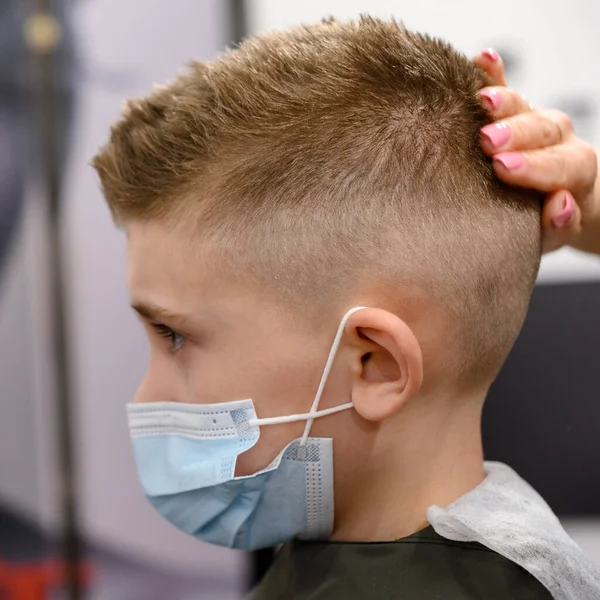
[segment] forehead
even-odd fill
[[[128,225],[126,230],[127,238],[127,274],[128,284],[131,289],[144,288],[156,280],[176,280],[183,274],[188,266],[188,275],[194,274],[197,270],[189,267],[192,257],[192,249],[189,243],[174,232],[159,224],[160,223],[133,223]]]
[[[127,226],[127,282],[132,302],[150,303],[159,306],[165,306],[182,311],[193,311],[201,304],[205,304],[215,297],[223,297],[235,291],[239,294],[239,286],[222,276],[218,276],[218,272],[208,250],[192,240],[191,237],[158,222],[134,223]]]
[[[217,323],[223,326],[234,324],[242,335],[245,330],[247,339],[254,338],[259,330],[267,339],[288,335],[295,329],[305,332],[306,327],[302,319],[290,319],[289,309],[282,303],[272,301],[257,284],[241,273],[225,272],[219,254],[197,240],[157,223],[148,222],[127,225],[127,280],[132,306],[151,306],[155,313],[159,310],[179,316],[189,322],[206,322]]]

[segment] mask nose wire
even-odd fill
[[[317,412],[320,401],[328,378],[342,338],[347,321],[351,315],[360,310],[367,308],[363,306],[359,306],[351,309],[345,314],[339,326],[328,357],[317,392],[309,413],[310,414]],[[300,442],[300,446],[305,446],[314,420],[314,418],[309,418],[306,423],[304,432]]]

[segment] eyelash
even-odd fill
[[[170,343],[170,351],[175,352],[181,350],[185,343],[186,339],[183,335],[175,331],[169,327],[163,324],[157,323],[150,323],[157,335],[168,340]]]

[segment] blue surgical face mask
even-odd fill
[[[259,419],[251,399],[207,405],[166,402],[128,405],[128,419],[138,473],[147,498],[161,515],[184,532],[210,543],[246,550],[251,550],[278,545],[296,536],[306,539],[327,539],[332,532],[334,511],[332,438],[309,438],[312,419],[352,408],[352,402],[319,411],[318,406],[349,316],[365,307],[357,307],[350,310],[341,321],[327,361],[315,399],[309,413]],[[289,443],[266,468],[250,476],[234,477],[237,457],[256,444],[260,436],[260,426],[307,420],[303,436]]]

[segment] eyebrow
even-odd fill
[[[136,302],[131,305],[134,310],[140,315],[151,321],[155,321],[159,322],[166,319],[178,321],[182,323],[190,319],[189,315],[181,315],[159,306],[140,302]]]

